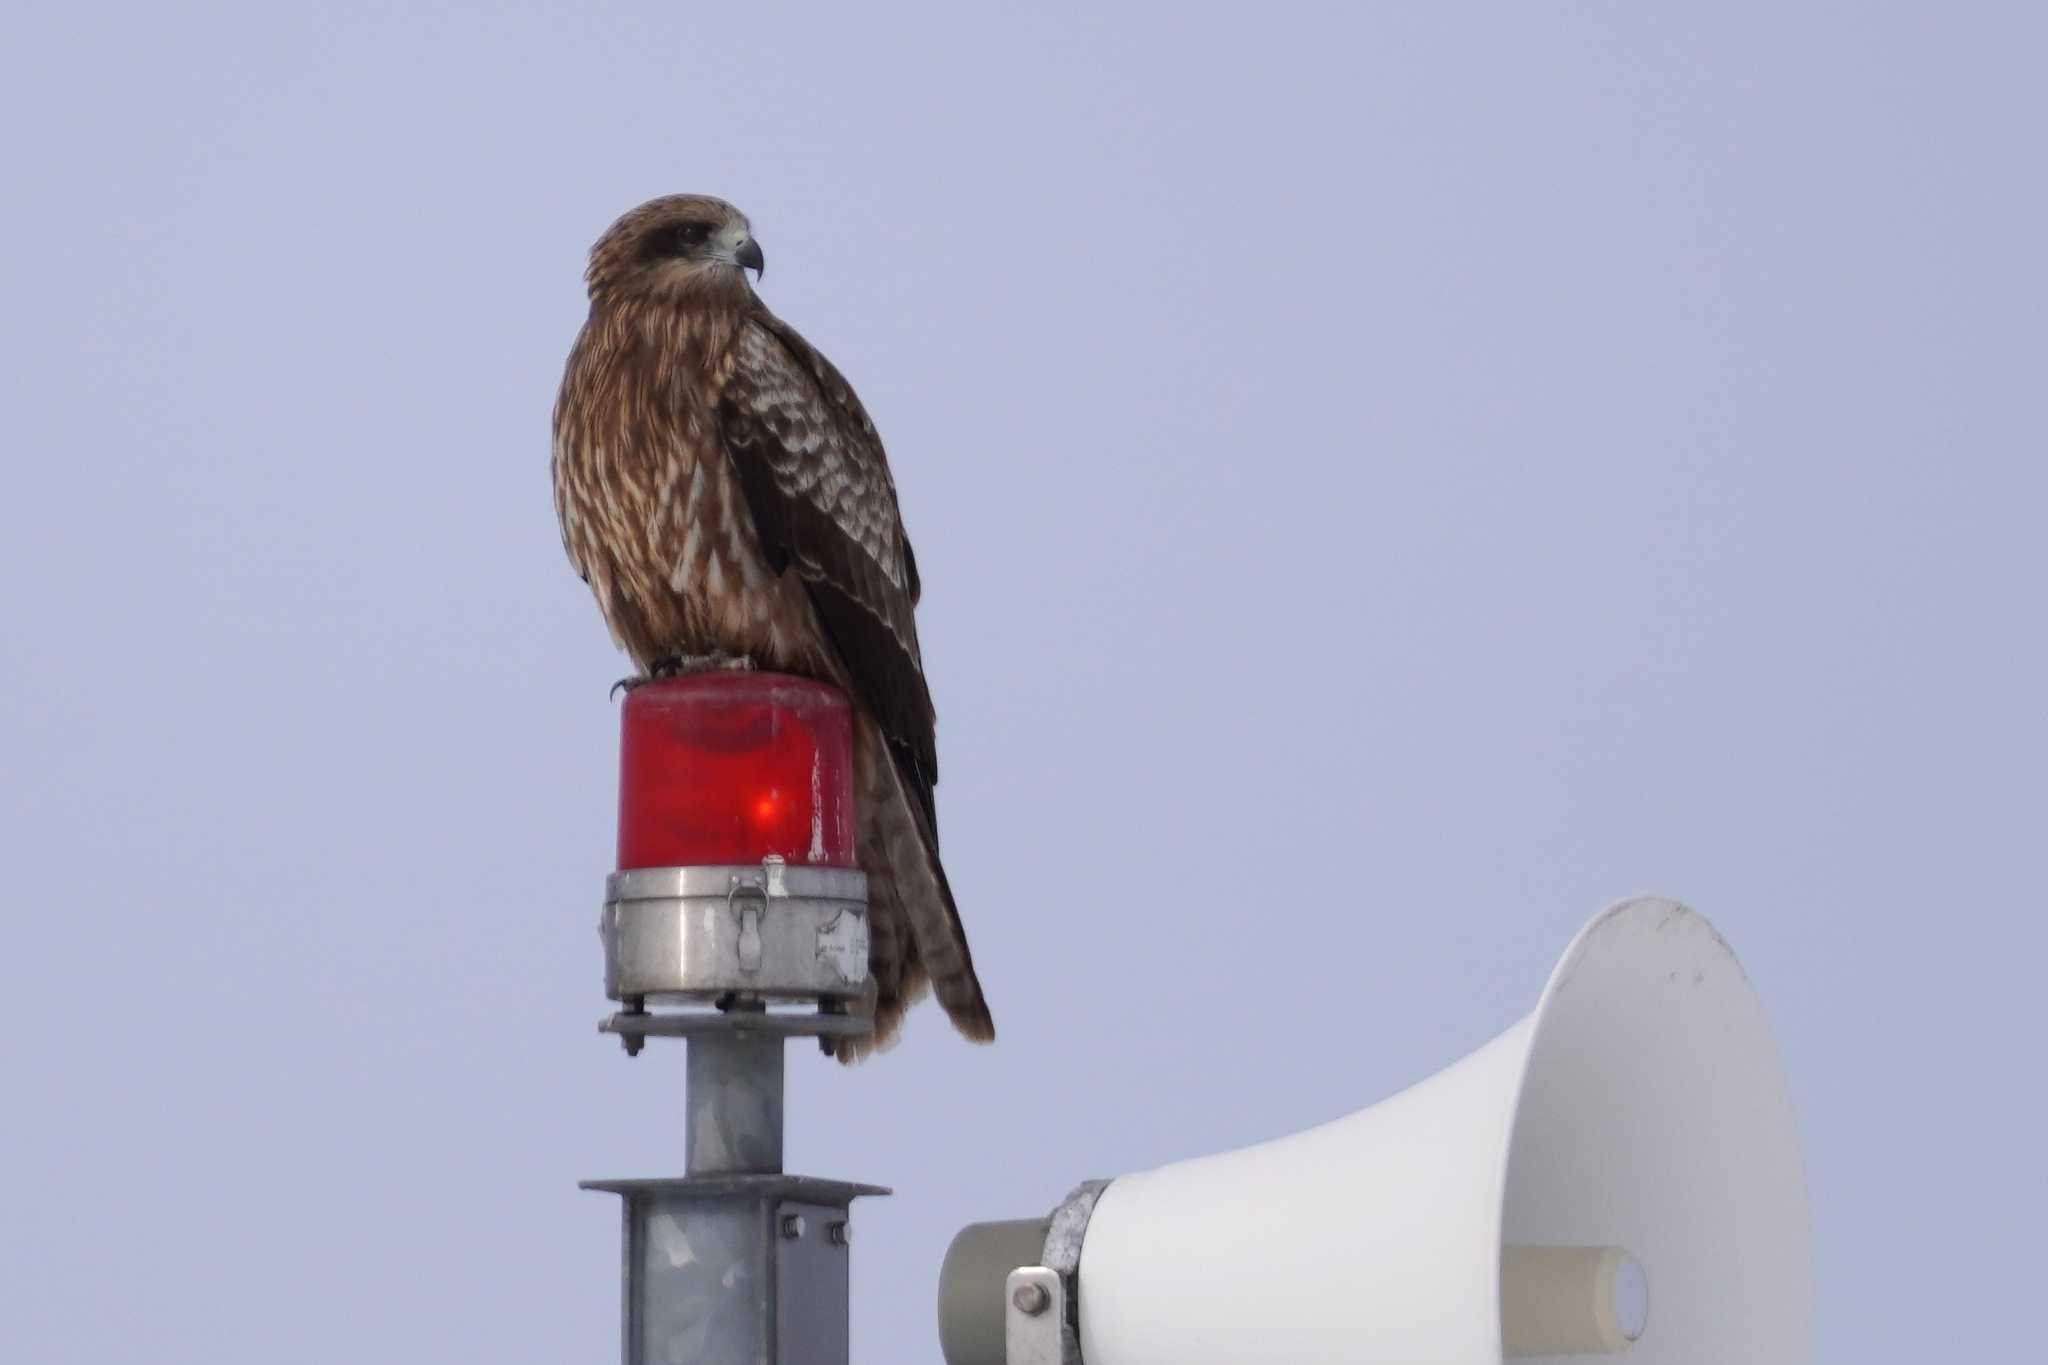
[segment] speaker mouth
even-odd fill
[[[1597,1302],[1601,1351],[1628,1350],[1632,1363],[1705,1358],[1768,1362],[1808,1361],[1812,1347],[1812,1272],[1806,1189],[1789,1089],[1760,1001],[1729,945],[1704,918],[1678,902],[1645,897],[1615,905],[1590,922],[1561,957],[1533,1015],[1528,1054],[1515,1100],[1501,1218],[1501,1245],[1615,1249],[1619,1259],[1603,1264]]]

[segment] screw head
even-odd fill
[[[799,1240],[805,1235],[806,1223],[802,1215],[795,1213],[783,1214],[780,1223],[781,1234],[785,1240]]]
[[[841,1220],[829,1223],[827,1231],[828,1240],[832,1245],[844,1247],[850,1245],[850,1226],[848,1222]]]
[[[1050,1304],[1050,1294],[1042,1284],[1028,1283],[1017,1287],[1012,1296],[1012,1303],[1021,1312],[1027,1316],[1037,1316],[1046,1311]]]

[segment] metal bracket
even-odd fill
[[[844,1205],[783,1203],[777,1207],[775,1225],[775,1332],[777,1365],[844,1365],[850,1358],[849,1321],[850,1298],[849,1279],[850,1215]]]
[[[1005,1349],[1007,1365],[1071,1365],[1079,1359],[1077,1350],[1070,1358],[1064,1341],[1068,1299],[1064,1277],[1056,1270],[1043,1266],[1026,1266],[1010,1271],[1005,1284]]]
[[[672,1362],[747,1362],[751,1365],[847,1365],[851,1199],[888,1193],[878,1186],[768,1174],[736,1173],[671,1180],[589,1181],[582,1187],[622,1195],[624,1291],[622,1306],[623,1359],[627,1365],[668,1365]]]
[[[866,1016],[835,1013],[742,1013],[713,1011],[652,1013],[641,1010],[621,1010],[598,1022],[599,1032],[619,1035],[628,1043],[649,1037],[702,1037],[729,1034],[779,1037],[844,1037],[864,1035],[872,1031],[872,1020]]]

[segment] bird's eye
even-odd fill
[[[648,260],[685,256],[706,244],[714,229],[712,224],[700,222],[690,222],[671,226],[653,233],[646,241],[645,253]]]

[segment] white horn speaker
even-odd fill
[[[1382,1103],[1294,1136],[1115,1179],[1095,1193],[1062,1307],[1067,1354],[1092,1365],[1241,1365],[1254,1361],[1491,1365],[1507,1357],[1555,1358],[1625,1352],[1630,1365],[1787,1365],[1812,1359],[1812,1270],[1806,1198],[1792,1103],[1761,1004],[1728,946],[1704,919],[1674,901],[1638,898],[1599,914],[1568,947],[1531,1014],[1462,1061]],[[1004,1313],[1004,1289],[953,1286],[951,1298]],[[957,1310],[949,1340],[972,1339]]]

